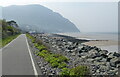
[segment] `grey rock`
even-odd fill
[[[52,45],[52,47],[56,47],[56,45]]]
[[[116,67],[115,63],[111,63],[109,64],[113,67]]]
[[[50,39],[47,38],[49,37],[43,37],[45,40],[43,41],[47,41],[46,40],[49,41],[49,43],[52,47],[53,45],[53,48],[54,48],[52,52],[54,52],[58,53],[58,51],[64,55],[70,59],[68,63],[69,67],[69,68],[73,68],[74,66],[83,65],[90,65],[91,73],[93,75],[110,75],[117,74],[118,72],[117,73],[116,68],[120,67],[120,61],[118,60],[119,56],[119,54],[117,53],[109,52],[105,50],[101,50],[100,48],[88,46],[81,44],[80,44],[73,42],[69,42],[68,44],[68,41],[61,39],[63,40],[59,39],[61,40],[55,39],[48,38]],[[43,59],[39,60],[43,63],[41,64],[40,69],[41,67],[41,66],[43,67],[42,70],[43,72],[47,72],[46,75],[50,74],[52,75],[59,74],[60,70],[61,71],[60,69],[52,68],[48,65],[49,64],[42,61],[44,61]],[[53,42],[53,44],[52,46],[50,43]],[[44,68],[43,65],[45,66]]]
[[[102,61],[102,57],[97,57],[95,58],[94,59],[94,60],[100,62],[101,59]]]
[[[99,61],[103,62],[106,62],[108,60],[106,58],[101,58],[103,59]]]
[[[76,52],[80,52],[81,50],[81,48],[77,48],[76,51]]]
[[[96,60],[92,59],[87,59],[86,61],[90,63],[94,62]]]
[[[114,73],[117,75],[118,75],[118,72]]]
[[[47,72],[43,72],[44,76],[46,73]]]
[[[74,44],[72,42],[68,42],[69,46],[70,45]]]
[[[97,71],[96,69],[96,73],[100,73],[100,72],[99,68]]]
[[[84,46],[80,44],[78,45],[78,49],[82,49]]]
[[[73,53],[70,55],[75,56],[76,55],[75,52],[71,52]]]
[[[111,59],[115,58],[115,56],[113,56],[113,53],[109,53],[107,59],[107,60],[109,63]]]
[[[36,62],[39,64],[41,64],[41,62]]]
[[[85,46],[80,49],[84,52],[87,52],[91,50],[91,47],[89,46]]]
[[[41,70],[44,70],[44,67],[41,66]]]
[[[98,53],[99,52],[93,49],[89,51],[88,56],[89,58],[93,58],[100,57],[100,54]]]
[[[41,67],[41,64],[39,64],[39,67]]]
[[[102,65],[106,65],[106,62],[95,62],[94,60],[94,64],[99,66]]]
[[[120,62],[118,65],[117,63],[117,68],[119,68],[120,66]]]
[[[110,62],[106,62],[106,65],[109,69],[111,67],[110,64]]]
[[[106,54],[102,54],[101,55],[103,58],[107,58],[109,56]]]
[[[74,49],[69,52],[73,53],[75,52],[75,51]]]
[[[87,56],[89,54],[87,53],[83,52],[78,54],[82,55],[80,56]]]
[[[68,49],[71,50],[75,49],[75,46],[69,46]]]
[[[120,53],[118,53],[114,52],[113,55],[113,56],[120,57]]]
[[[72,51],[67,49],[65,51],[69,53],[70,52]]]
[[[94,69],[91,69],[95,71],[101,67],[95,65],[91,67]]]
[[[120,64],[120,59],[116,57],[110,60],[110,64],[112,67],[116,67],[117,64]]]
[[[55,75],[51,73],[50,73],[49,75]]]
[[[52,74],[55,74],[55,71],[52,71]]]
[[[108,58],[113,58],[116,57],[112,55],[115,54],[111,52],[108,54]]]
[[[115,75],[118,71],[118,69],[113,69],[115,70],[110,70],[108,73],[111,75]]]
[[[85,56],[81,56],[81,58],[85,59],[87,57]]]
[[[100,53],[100,55],[105,54],[105,55],[109,52],[106,50],[102,50],[98,53]]]
[[[99,70],[101,71],[99,72],[105,72],[110,70],[105,66],[101,65],[103,66],[100,66]]]

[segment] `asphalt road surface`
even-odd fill
[[[33,57],[33,55],[30,51],[29,46],[27,42],[26,35],[24,34],[22,34],[19,36],[14,40],[2,49],[2,75],[36,75],[38,74],[35,66],[34,60],[32,59]]]

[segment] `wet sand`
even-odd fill
[[[118,36],[115,34],[88,34],[74,33],[58,33],[61,35],[65,35],[75,37],[78,39],[81,39],[90,40],[90,41],[82,43],[83,44],[91,46],[97,46],[97,47],[102,49],[103,50],[108,50],[110,52],[119,52],[120,50],[118,47],[120,47],[120,40],[119,42],[119,46],[118,43]]]
[[[120,46],[119,44],[118,46],[118,42],[117,41],[113,41],[109,40],[107,41],[91,41],[83,43],[83,44],[92,46],[96,46],[104,50],[107,50],[111,52],[118,52],[119,51],[118,47],[119,45]]]

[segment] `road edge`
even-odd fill
[[[38,73],[36,68],[35,65],[31,51],[29,46],[26,34],[25,35],[26,41],[29,53],[32,64],[34,72],[34,75],[37,76],[38,76]]]

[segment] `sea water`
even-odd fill
[[[110,52],[119,52],[120,51],[119,47],[120,47],[119,41],[120,42],[119,40],[120,34],[116,33],[58,33],[60,34],[70,36],[75,37],[79,39],[93,40],[105,40],[109,42],[114,42],[117,44],[109,43],[109,45],[97,45],[97,44],[95,45],[103,50],[108,50]],[[103,43],[104,43],[104,42],[103,41]]]

